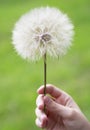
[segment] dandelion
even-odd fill
[[[72,40],[73,36],[73,25],[67,15],[63,13],[59,10],[55,8],[47,7],[40,7],[42,8],[37,8],[32,10],[21,17],[18,22],[17,22],[13,31],[13,37],[12,37],[15,48],[19,55],[20,55],[24,58],[32,61],[36,61],[43,57],[44,57],[44,73],[45,85],[46,83],[46,78],[45,80],[46,74],[46,54],[52,57],[56,57],[56,58],[65,54],[67,54],[66,53],[68,49],[71,45]]]

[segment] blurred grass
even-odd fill
[[[38,87],[42,84],[43,84],[43,62],[42,60],[37,63],[30,63],[20,58],[15,52],[11,43],[12,31],[15,23],[19,18],[22,14],[26,13],[29,10],[35,7],[44,6],[54,6],[59,8],[69,15],[71,18],[75,26],[75,36],[72,48],[71,49],[66,56],[62,57],[59,61],[56,59],[52,59],[48,58],[48,76],[47,74],[48,80],[47,78],[49,84],[50,83],[54,84],[68,92],[70,94],[71,94],[87,117],[90,121],[90,99],[89,95],[90,91],[90,35],[90,1],[88,0],[81,0],[77,1],[71,0],[54,0],[50,1],[46,0],[42,1],[42,0],[6,0],[0,0],[0,130],[33,130],[38,129],[36,130],[40,129],[36,127],[34,122],[35,118],[34,110],[35,108],[35,100],[37,96],[36,91]]]

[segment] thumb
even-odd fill
[[[68,118],[72,116],[72,109],[68,107],[62,106],[64,105],[59,104],[52,100],[49,96],[45,96],[44,98],[44,102],[46,106],[46,108],[49,112],[53,112],[54,115],[54,113],[63,117],[64,118]]]

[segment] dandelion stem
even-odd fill
[[[46,77],[47,79],[46,74],[47,70],[46,57],[46,52],[44,55],[44,97],[46,94]],[[46,114],[46,106],[44,104],[44,111]]]
[[[47,68],[46,63],[46,52],[44,55],[44,95],[46,95],[46,72]]]

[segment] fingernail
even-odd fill
[[[44,103],[47,105],[51,103],[51,99],[47,96],[45,96],[44,99]]]
[[[39,104],[41,105],[38,106],[41,111],[43,109],[43,105]]]

